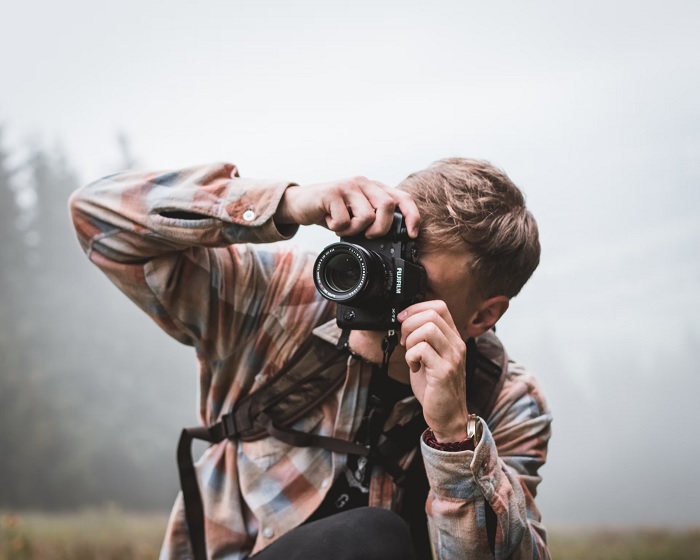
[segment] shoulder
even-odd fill
[[[533,405],[537,410],[541,414],[549,412],[549,407],[543,393],[540,382],[534,373],[522,364],[510,358],[508,362],[506,378],[504,385],[504,392],[512,399],[521,399],[525,398],[531,400]]]
[[[504,377],[502,386],[489,419],[489,423],[493,428],[515,426],[536,418],[539,418],[548,422],[551,418],[551,413],[540,383],[536,375],[528,368],[508,355],[504,348],[503,352],[504,368]]]

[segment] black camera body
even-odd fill
[[[342,237],[340,242],[329,245],[320,253],[315,262],[313,271],[316,288],[324,298],[337,303],[337,324],[342,329],[383,331],[400,329],[396,315],[409,306],[424,299],[426,280],[425,269],[417,263],[418,253],[416,241],[409,237],[402,214],[396,211],[390,231],[381,238],[369,239],[362,235]]]

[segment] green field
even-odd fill
[[[157,558],[167,518],[165,514],[128,514],[112,509],[66,514],[5,514],[0,517],[0,560],[141,560]],[[554,530],[550,532],[550,549],[554,559],[565,560],[700,560],[700,528],[686,531],[676,531],[649,529],[602,530]]]

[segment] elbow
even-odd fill
[[[103,223],[98,216],[102,206],[95,199],[94,195],[91,191],[91,187],[95,183],[82,187],[73,192],[68,199],[68,209],[72,225],[77,235],[80,245],[85,252],[89,254],[89,247],[93,238],[104,230]]]
[[[75,227],[77,220],[81,213],[81,209],[83,205],[84,194],[83,193],[85,187],[81,187],[75,191],[71,194],[68,200],[68,209],[71,220]]]
[[[71,221],[80,238],[82,233],[88,225],[90,212],[89,211],[90,203],[86,194],[86,187],[81,187],[81,188],[73,192],[68,199],[68,209]]]
[[[68,201],[68,209],[72,225],[75,230],[80,246],[87,255],[90,242],[90,220],[84,211],[85,203],[82,193],[82,188],[71,194]]]

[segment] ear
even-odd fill
[[[466,333],[468,337],[477,337],[483,334],[493,327],[500,318],[507,310],[509,306],[509,297],[501,295],[490,298],[481,303],[470,319],[466,329]]]

